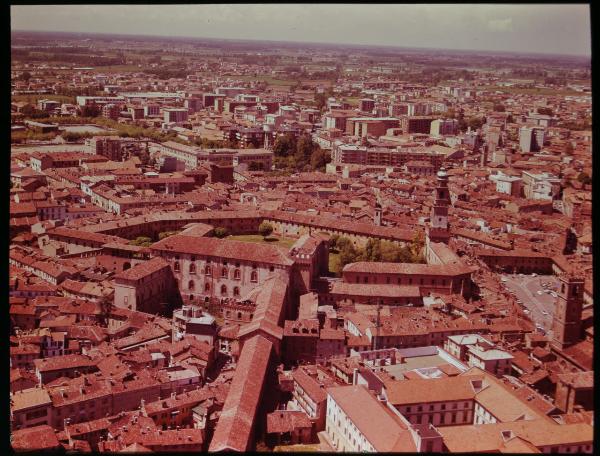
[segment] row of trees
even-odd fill
[[[481,117],[473,116],[468,118],[465,118],[462,110],[456,111],[452,108],[450,108],[442,114],[442,118],[457,119],[458,121],[458,130],[465,132],[469,127],[473,130],[475,130],[482,127],[486,120],[485,117]],[[499,107],[498,112],[504,112],[500,110],[505,108],[504,106],[498,105],[494,107],[495,111]]]
[[[331,158],[329,153],[321,149],[317,144],[313,142],[311,137],[307,134],[302,135],[297,139],[293,134],[287,134],[277,138],[274,144],[273,150],[275,158],[274,160],[276,168],[294,171],[298,170],[302,171],[313,170],[324,170],[326,164],[330,162]]]
[[[408,246],[400,246],[392,242],[378,239],[369,239],[365,248],[355,247],[350,239],[346,237],[335,235],[330,238],[330,248],[333,253],[339,253],[339,261],[337,265],[338,270],[332,271],[339,275],[344,266],[350,263],[361,261],[374,262],[417,263],[425,263],[424,258],[422,253],[424,244],[423,233],[417,232]]]

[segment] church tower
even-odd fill
[[[581,338],[581,322],[583,303],[584,279],[573,275],[565,274],[559,275],[560,286],[553,317],[553,337],[552,344],[557,348],[561,350],[578,342]]]
[[[435,199],[430,216],[430,221],[427,227],[427,245],[430,242],[440,242],[447,243],[450,237],[450,233],[448,219],[448,209],[451,203],[448,186],[448,175],[445,168],[441,167],[437,174],[437,185],[435,191]]]
[[[382,208],[378,201],[375,205],[374,216],[374,224],[377,226],[382,226]]]

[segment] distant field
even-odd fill
[[[296,239],[280,237],[271,236],[265,241],[261,235],[229,235],[226,239],[241,241],[245,242],[260,243],[273,245],[277,245],[282,247],[289,248],[296,242]]]
[[[477,89],[480,90],[499,91],[505,93],[512,94],[535,95],[552,95],[557,96],[578,95],[582,93],[567,89],[563,90],[558,90],[546,88],[523,88],[511,87],[489,86],[485,86]]]
[[[97,72],[106,73],[126,72],[129,71],[131,72],[136,71],[142,71],[144,68],[140,68],[136,65],[110,65],[108,66],[96,66],[93,71]]]
[[[293,86],[296,82],[292,80],[280,79],[272,76],[264,75],[253,76],[247,75],[229,76],[233,79],[244,81],[261,81],[266,83],[270,85]]]

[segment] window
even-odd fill
[[[205,275],[211,275],[211,267],[208,265],[206,265],[205,268]]]
[[[257,271],[252,271],[251,274],[251,279],[250,277],[251,282],[258,282],[258,275]]]
[[[241,278],[241,273],[239,269],[235,269],[234,272],[234,279],[236,280],[240,280]]]
[[[237,314],[237,319],[240,319],[238,320],[242,319],[242,314],[243,313],[239,312]]]
[[[210,283],[206,282],[208,283],[205,283],[205,287],[204,288],[205,292],[209,292],[210,290]]]
[[[240,295],[240,291],[238,286],[234,287],[233,291],[233,295],[235,296],[239,296]]]
[[[191,292],[192,291],[195,289],[195,284],[193,280],[190,280],[188,284],[188,288]]]
[[[195,274],[196,272],[196,267],[194,263],[191,263],[189,267],[189,273],[191,274]]]
[[[227,286],[223,284],[221,287],[221,295],[225,296],[226,294],[227,296]]]
[[[179,272],[180,271],[180,267],[179,262],[175,262],[174,265],[174,270],[175,272]]]
[[[228,271],[226,267],[224,267],[223,269],[222,267],[221,277],[223,278],[227,278],[228,276]]]

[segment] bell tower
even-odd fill
[[[583,304],[584,278],[569,274],[561,274],[559,277],[560,282],[558,295],[554,312],[552,329],[553,331],[553,337],[552,344],[561,350],[578,342],[581,338],[581,320]]]
[[[427,228],[427,244],[430,242],[439,242],[448,243],[450,236],[448,217],[448,209],[451,203],[448,186],[448,175],[445,168],[441,167],[437,174],[437,185],[435,189],[435,199],[430,216],[430,222]]]
[[[375,205],[374,214],[374,223],[377,227],[382,225],[382,208],[378,201]]]

